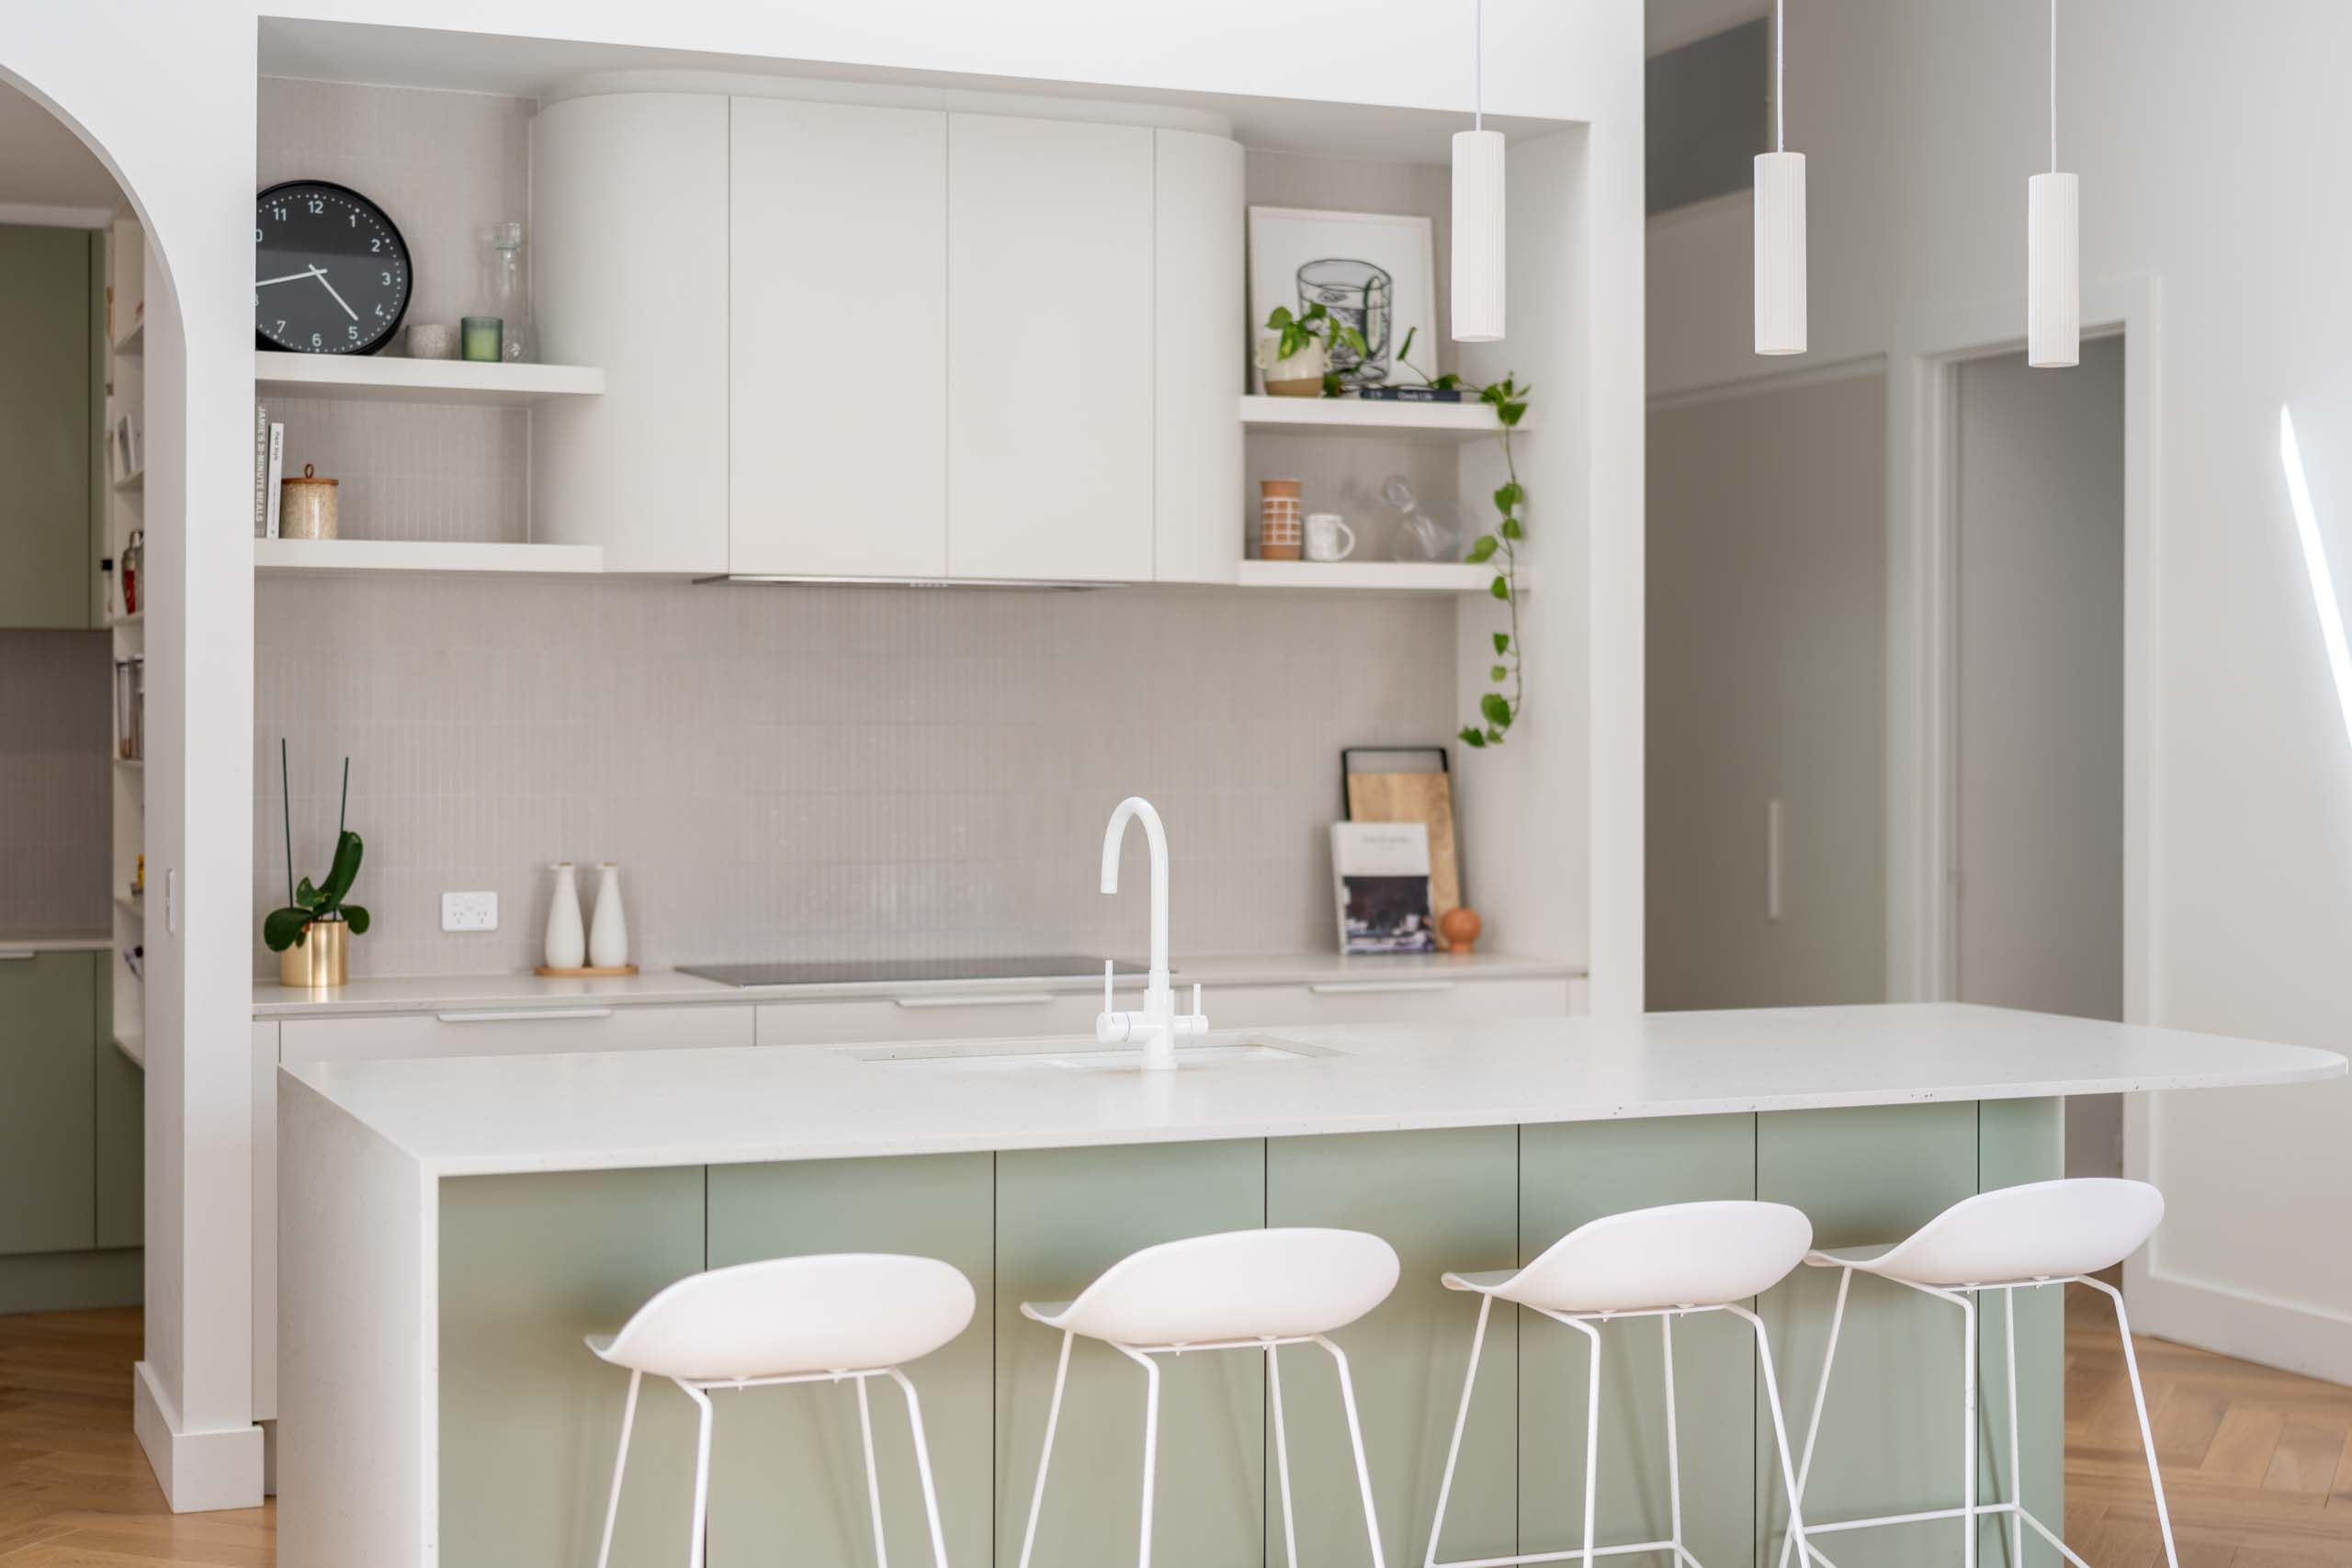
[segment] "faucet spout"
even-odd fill
[[[1155,807],[1142,797],[1127,797],[1114,810],[1106,828],[1102,860],[1101,892],[1114,896],[1119,887],[1119,866],[1125,833],[1130,821],[1140,819],[1148,840],[1150,868],[1150,949],[1146,1010],[1150,1010],[1150,998],[1169,996],[1170,989],[1169,949],[1169,860],[1164,825]]]

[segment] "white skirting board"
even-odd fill
[[[181,1430],[176,1410],[150,1363],[142,1360],[134,1366],[134,1431],[174,1513],[181,1513],[260,1506],[264,1499],[264,1442],[261,1428],[253,1425],[207,1431]]]

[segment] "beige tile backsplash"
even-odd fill
[[[358,974],[479,973],[526,968],[537,961],[552,859],[619,862],[639,964],[789,957],[880,957],[1059,951],[1141,953],[1146,936],[1143,849],[1131,842],[1121,897],[1095,891],[1101,829],[1122,795],[1148,795],[1169,818],[1176,946],[1195,953],[1320,950],[1333,943],[1326,827],[1338,812],[1338,751],[1343,745],[1435,742],[1454,728],[1452,601],[1156,589],[1074,593],[682,584],[629,581],[262,579],[256,592],[255,917],[286,898],[277,742],[293,747],[296,874],[319,875],[331,848],[341,755],[352,755],[351,823],[369,844],[356,895],[377,921],[353,953]],[[440,892],[496,889],[503,926],[493,934],[440,932]],[[256,974],[275,963],[255,939]]]
[[[104,632],[0,630],[0,932],[103,931],[110,924],[111,653]]]

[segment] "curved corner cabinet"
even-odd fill
[[[537,323],[549,358],[605,367],[606,395],[539,411],[533,448],[534,538],[602,546],[608,571],[936,581],[1234,581],[1243,453],[1232,400],[1241,382],[1243,152],[1227,137],[1161,127],[711,93],[630,92],[565,98],[539,113],[532,140]]]

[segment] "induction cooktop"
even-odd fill
[[[845,961],[830,960],[680,965],[680,972],[741,987],[1002,980],[1045,980],[1099,976],[1104,961],[1100,956],[1057,954],[1001,957]],[[1114,973],[1122,978],[1140,977],[1145,965],[1119,961]]]

